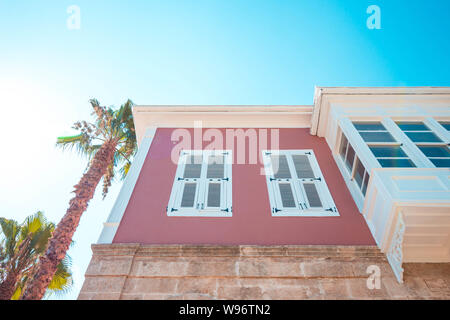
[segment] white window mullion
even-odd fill
[[[207,190],[206,189],[208,184],[206,178],[207,166],[209,154],[207,152],[203,152],[202,165],[201,175],[199,181],[199,195],[197,204],[197,208],[198,210],[202,210],[206,207],[206,203],[207,199],[206,198],[207,194]]]
[[[450,131],[447,130],[437,121],[433,118],[429,117],[423,120],[424,124],[430,128],[444,143],[444,144],[448,145],[450,142]]]
[[[289,152],[288,161],[288,162],[292,178],[292,186],[295,191],[295,193],[297,196],[297,208],[300,210],[304,210],[308,207],[306,205],[307,201],[304,189],[295,169],[294,161],[293,161],[291,152],[290,154]]]

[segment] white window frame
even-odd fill
[[[405,155],[404,157],[399,156],[393,157],[376,157],[371,149],[371,153],[375,158],[382,168],[413,168],[418,167],[418,162],[413,155],[410,154],[407,147],[403,144],[402,139],[399,139],[398,133],[394,132],[391,128],[392,124],[384,119],[380,121],[379,120],[369,121],[351,121],[354,127],[360,136],[370,149],[372,147],[398,147],[402,150]],[[387,132],[393,137],[394,141],[388,142],[373,142],[365,141],[361,134],[364,132]],[[409,167],[383,167],[380,160],[397,160],[408,160],[414,165]],[[358,130],[355,125],[357,123],[378,123],[382,125],[386,130],[377,130],[373,131],[369,130]],[[355,152],[356,155],[356,149]]]
[[[328,187],[319,166],[313,150],[309,149],[301,149],[297,150],[262,150],[262,155],[265,171],[272,216],[283,217],[289,216],[306,217],[326,217],[339,216],[339,213],[335,205]],[[279,192],[278,183],[288,183],[289,180],[283,179],[275,179],[272,167],[271,155],[285,155],[287,159],[290,173],[293,194],[296,208],[287,208],[283,207]],[[316,180],[303,179],[303,182],[314,183],[322,204],[322,208],[310,208],[308,199],[304,190],[303,185],[297,175],[292,158],[293,155],[307,155]]]
[[[357,154],[355,148],[351,144],[349,140],[346,136],[342,130],[341,130],[340,134],[339,143],[337,150],[337,156],[342,163],[345,169],[348,176],[358,190],[363,199],[364,199],[367,193],[368,186],[370,178],[370,174],[366,167]],[[364,173],[362,178],[361,187],[357,182],[355,177],[357,170],[357,166],[360,162],[364,169]],[[349,148],[349,147],[351,147],[355,153],[351,167],[349,169],[346,162]],[[341,154],[341,146],[345,137],[346,142],[347,140],[345,154]],[[367,181],[367,186],[365,190],[365,194],[363,191],[364,187]]]
[[[439,167],[434,164],[430,159],[448,159],[448,157],[431,157],[426,155],[420,148],[422,146],[431,146],[449,148],[450,142],[450,133],[437,121],[433,118],[429,118],[419,119],[420,120],[415,119],[401,120],[395,119],[395,124],[398,129],[403,133],[404,137],[412,143],[417,149],[421,156],[427,158],[427,167],[445,168],[447,167]],[[409,132],[414,132],[419,133],[424,132],[428,132],[432,133],[440,139],[441,139],[441,142],[414,142],[406,133]],[[422,123],[429,129],[420,131],[418,130],[403,130],[398,126],[398,122],[409,122]]]
[[[173,185],[168,205],[166,209],[168,216],[203,217],[232,217],[232,154],[231,150],[181,150],[179,158],[177,168]],[[209,157],[216,155],[224,155],[224,179],[207,179],[207,173],[208,161]],[[202,154],[202,165],[200,178],[191,178],[187,180],[183,178],[186,162],[189,156],[197,156]],[[221,184],[220,208],[214,207],[207,207],[207,202],[208,192],[207,187],[209,182],[215,180],[219,180],[216,182]],[[193,208],[181,208],[181,202],[185,183],[189,183],[190,180],[195,181],[197,185]]]

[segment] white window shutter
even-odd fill
[[[202,169],[203,159],[202,155],[186,155],[185,158],[185,166],[184,171],[183,178],[200,178]]]
[[[216,208],[214,207],[220,208],[221,204],[221,184],[219,183],[208,183],[208,190],[207,203],[207,207],[211,207]]]
[[[185,208],[192,208],[196,206],[196,197],[195,197],[197,193],[197,184],[196,182],[190,183],[192,182],[188,182],[184,183],[181,201],[180,207]]]
[[[316,187],[315,183],[303,183],[303,187],[305,191],[307,200],[308,200],[309,206],[313,208],[321,208],[324,206],[323,205]]]
[[[174,183],[167,210],[167,214],[173,216],[231,216],[232,209],[231,204],[231,161],[228,159],[231,155],[231,151],[201,150],[184,150],[181,154]]]
[[[269,193],[269,198],[272,208],[272,214],[279,216],[338,216],[338,213],[312,150],[274,150],[272,151],[263,151],[263,156],[266,173],[266,177]]]
[[[280,192],[281,201],[283,208],[295,208],[297,207],[293,192],[291,183],[278,183],[279,192]]]

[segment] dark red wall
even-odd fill
[[[374,245],[375,243],[363,218],[356,206],[335,163],[325,139],[309,135],[309,129],[280,129],[280,149],[313,149],[340,215],[339,217],[272,217],[265,176],[260,175],[261,164],[233,164],[232,170],[233,176],[233,217],[167,217],[166,211],[177,166],[170,160],[172,148],[176,145],[171,140],[171,134],[174,129],[158,129],[134,190],[113,242],[118,243],[173,244],[255,244],[262,245],[285,244],[360,245]],[[219,129],[225,134],[225,129]],[[232,153],[236,156],[236,150]]]

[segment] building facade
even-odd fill
[[[450,88],[316,88],[313,106],[136,106],[133,110],[139,150],[97,244],[92,245],[93,255],[79,299],[363,299],[450,298]]]

